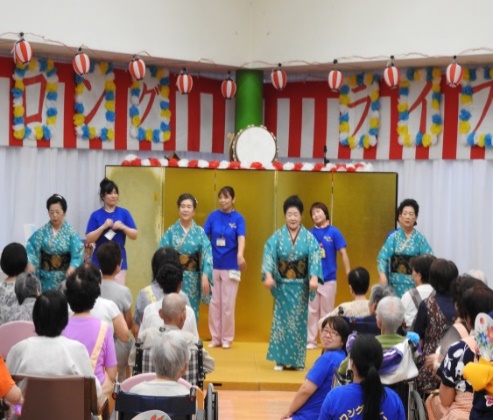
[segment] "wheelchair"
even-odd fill
[[[196,386],[203,390],[204,381],[206,377],[203,364],[203,344],[201,340],[199,340],[195,348],[191,350],[191,356],[188,369],[183,378],[184,379],[191,384]],[[151,353],[149,349],[143,349],[141,340],[137,340],[135,344],[136,349],[135,356],[135,363],[132,370],[132,375],[134,376],[143,373],[155,372],[154,367],[151,361]]]
[[[189,395],[166,397],[146,396],[135,394],[129,392],[121,391],[117,383],[113,393],[115,401],[115,410],[118,414],[117,416],[118,420],[129,420],[141,413],[151,410],[159,410],[164,412],[173,420],[218,420],[218,396],[212,384],[208,385],[206,399],[203,398],[203,392],[196,387],[191,387]]]

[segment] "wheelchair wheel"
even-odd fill
[[[206,400],[206,420],[218,420],[218,393],[214,390],[214,386],[211,384],[209,384],[207,389]]]
[[[410,401],[408,409],[408,420],[427,420],[427,417],[423,401],[419,394],[417,390],[412,390],[410,394]]]

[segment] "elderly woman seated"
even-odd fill
[[[157,378],[153,380],[142,382],[131,388],[130,392],[141,395],[152,396],[172,396],[189,395],[189,390],[177,381],[185,373],[190,356],[190,351],[187,343],[180,331],[173,330],[164,334],[160,341],[156,341],[152,349],[152,358],[156,371]]]
[[[67,302],[63,294],[57,291],[50,290],[40,295],[36,300],[33,310],[33,320],[37,336],[28,338],[14,345],[8,354],[7,367],[12,375],[65,376],[94,376],[89,355],[85,347],[80,343],[62,336],[61,333],[68,322],[68,307]],[[96,380],[96,386],[100,395],[100,384]]]
[[[24,246],[18,243],[10,243],[3,249],[0,260],[0,265],[1,269],[7,276],[4,280],[0,281],[0,325],[6,322],[12,309],[13,308],[18,306],[18,304],[14,289],[17,276],[25,271],[28,263],[27,254]]]
[[[6,320],[7,322],[16,321],[32,321],[32,317],[33,309],[36,299],[41,294],[41,283],[33,273],[28,273],[24,272],[17,276],[14,289],[19,306],[13,306],[12,309],[8,315]]]

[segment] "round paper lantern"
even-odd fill
[[[193,78],[186,71],[186,69],[183,69],[177,79],[176,85],[181,94],[188,94],[192,90],[193,84]]]
[[[15,43],[13,51],[14,62],[17,64],[24,64],[24,65],[29,63],[32,57],[32,49],[29,43],[22,38]]]
[[[139,58],[136,55],[132,60],[129,65],[129,71],[133,79],[137,80],[138,81],[142,80],[145,76],[146,70],[146,66],[143,60]]]
[[[399,70],[395,67],[393,63],[385,69],[383,75],[384,80],[387,85],[391,88],[396,88],[399,84]]]
[[[84,53],[80,52],[80,49],[79,51],[74,57],[72,61],[74,71],[80,76],[83,76],[90,72],[90,60],[88,55]]]
[[[230,99],[234,97],[235,96],[237,87],[235,81],[232,80],[228,73],[228,77],[222,82],[221,87],[221,92],[224,98],[226,99]]]
[[[446,78],[447,82],[451,87],[455,87],[459,85],[461,83],[463,76],[463,70],[461,66],[454,61],[454,62],[449,65],[446,70]]]
[[[275,88],[276,89],[281,91],[282,90],[286,87],[287,81],[287,76],[285,71],[281,68],[281,64],[279,64],[277,69],[273,69],[271,73],[271,79],[272,83]]]
[[[328,82],[329,88],[333,91],[338,91],[341,87],[344,79],[342,74],[343,73],[337,70],[333,70],[329,72],[328,78]]]

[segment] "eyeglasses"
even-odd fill
[[[331,335],[329,336],[336,337],[341,335],[336,331],[331,329],[325,328],[321,332],[327,335]]]

